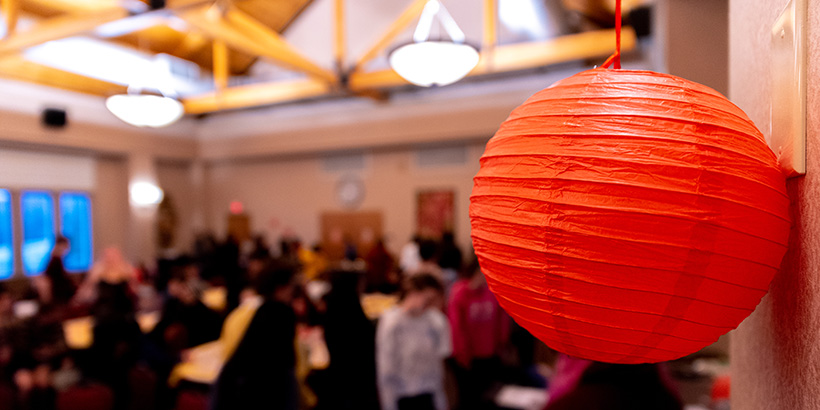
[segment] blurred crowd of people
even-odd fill
[[[65,238],[58,238],[46,271],[13,291],[10,286],[0,286],[0,409],[283,409],[396,410],[497,409],[493,396],[504,382],[546,388],[546,380],[535,368],[535,339],[508,317],[491,294],[475,258],[466,258],[450,232],[435,240],[414,237],[395,258],[379,240],[362,256],[354,249],[345,249],[344,261],[329,261],[319,245],[307,250],[298,240],[283,240],[275,253],[261,236],[244,245],[230,238],[221,243],[208,236],[198,240],[191,255],[157,260],[157,269],[134,268],[117,249],[107,249],[86,275],[68,275],[61,260],[70,245]],[[550,409],[607,407],[573,407],[572,398],[591,400],[602,377],[641,381],[621,386],[625,389],[655,383],[650,406],[622,408],[678,409],[681,403],[654,367],[626,368],[598,365],[584,367],[569,384],[580,390],[564,389]],[[65,321],[90,316],[91,340],[87,347],[70,346],[66,341]],[[388,308],[367,313],[362,301],[364,294],[379,294]],[[212,289],[224,289],[222,304],[208,302],[205,295]],[[153,311],[157,318],[149,327],[140,322],[140,316]]]

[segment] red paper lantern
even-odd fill
[[[677,77],[647,71],[594,69],[569,77],[539,92],[515,109],[488,143],[473,188],[470,206],[473,244],[484,274],[499,302],[516,321],[554,349],[573,356],[612,363],[643,363],[676,359],[711,344],[746,318],[765,294],[785,252],[790,225],[785,179],[759,130],[743,112],[715,90]]]

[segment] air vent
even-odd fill
[[[465,146],[448,146],[444,147],[439,146],[435,147],[425,147],[417,149],[416,154],[416,165],[420,168],[430,168],[452,166],[460,166],[467,163],[467,150]]]

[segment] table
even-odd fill
[[[67,320],[62,323],[66,343],[69,348],[78,350],[90,348],[93,343],[93,330],[94,322],[93,317],[88,316]],[[154,328],[160,319],[160,311],[152,312],[142,313],[136,314],[136,319],[143,333],[148,333]]]

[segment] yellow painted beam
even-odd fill
[[[335,39],[334,56],[338,71],[343,73],[346,55],[346,31],[344,7],[345,5],[344,0],[335,0]]]
[[[203,95],[185,98],[182,102],[187,114],[200,114],[210,112],[251,107],[292,101],[326,95],[332,91],[332,87],[325,81],[314,79],[304,79],[269,83],[247,85],[227,88],[221,92],[208,93]]]
[[[24,11],[42,17],[50,17],[62,14],[70,14],[93,13],[108,9],[122,8],[117,0],[22,0],[22,6]]]
[[[18,52],[26,48],[50,41],[77,35],[92,31],[97,27],[103,24],[130,17],[128,10],[120,7],[116,7],[88,13],[58,16],[44,20],[34,27],[23,32],[18,31],[13,35],[6,38],[0,42],[0,56]],[[166,8],[155,13],[163,13],[167,10],[180,10],[209,3],[211,0],[176,0],[169,3]]]
[[[468,76],[515,71],[534,68],[559,63],[606,56],[614,52],[615,48],[615,30],[610,29],[587,32],[564,36],[542,42],[531,42],[497,46],[493,50],[492,64],[488,62],[484,52],[479,64]],[[392,70],[384,70],[373,72],[355,72],[351,74],[349,81],[349,89],[354,92],[369,89],[404,85],[408,83]],[[622,32],[622,53],[634,49],[637,40],[634,30],[626,26]]]
[[[197,32],[189,32],[175,49],[170,54],[183,57],[187,56],[204,47],[208,40],[204,36]]]
[[[498,7],[497,0],[484,0],[483,21],[483,28],[482,51],[483,52],[491,50],[497,44],[497,13]]]
[[[505,72],[539,67],[558,63],[605,56],[615,52],[615,29],[593,31],[563,36],[546,41],[521,43],[497,46],[494,54],[493,65],[491,69],[480,63],[470,75],[481,74],[488,72]],[[637,39],[634,30],[630,27],[625,27],[622,32],[622,53],[631,50],[636,46]]]
[[[395,37],[405,30],[408,25],[420,15],[428,0],[414,0],[390,26],[374,45],[372,46],[360,57],[356,61],[353,71],[358,71],[368,62],[374,58],[392,43]]]
[[[392,87],[410,84],[392,69],[386,69],[372,72],[355,72],[350,74],[348,84],[349,89],[354,92],[358,92],[366,90]]]
[[[220,40],[215,40],[213,43],[213,74],[215,87],[218,92],[220,92],[228,87],[229,71],[229,64],[228,49],[224,42]]]
[[[7,37],[14,34],[16,29],[20,8],[20,0],[2,0],[1,9],[4,17],[6,28],[6,32],[5,37]]]
[[[0,44],[0,56],[18,52],[26,48],[47,42],[91,31],[102,24],[128,17],[128,11],[124,9],[110,9],[86,14],[82,16],[68,15],[48,19],[29,30],[22,32],[18,31],[13,35],[5,38]]]
[[[148,2],[144,1],[142,7],[138,7],[141,0],[21,0],[22,4],[23,10],[32,14],[42,17],[50,17],[62,14],[80,14],[97,12],[108,9],[129,8],[125,6],[138,10],[148,10]],[[191,4],[189,0],[166,0],[165,9],[175,9],[181,7],[186,7]],[[215,0],[208,0],[212,3]]]
[[[314,77],[334,84],[337,80],[334,73],[317,65],[302,55],[271,29],[235,8],[231,7],[221,17],[203,8],[181,13],[178,16],[210,38],[219,39],[232,48],[246,53],[268,58],[289,68],[304,72]]]
[[[100,96],[107,96],[127,92],[126,87],[121,85],[111,83],[37,64],[24,59],[21,55],[10,55],[0,59],[0,77],[21,81],[29,82],[76,92]]]
[[[606,56],[614,51],[614,30],[600,30],[561,37],[548,41],[495,46],[495,64],[480,63],[470,76],[527,69],[564,62]],[[333,91],[326,82],[308,79],[228,88],[220,93],[212,93],[188,98],[183,101],[187,114],[197,114],[228,109],[237,109],[322,96]],[[391,69],[372,72],[355,72],[350,77],[349,90],[359,95],[363,95],[386,88],[409,84]],[[636,38],[633,30],[627,26],[622,33],[622,51],[632,50],[636,44]]]

